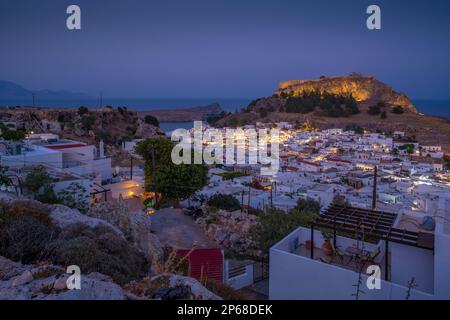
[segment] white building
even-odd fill
[[[357,226],[359,221],[364,221],[366,233],[375,227],[381,239],[376,243],[344,237],[336,236],[336,246],[343,254],[343,260],[337,257],[330,259],[322,248],[324,241],[323,235],[315,229],[300,227],[271,248],[270,253],[270,299],[355,299],[356,285],[360,279],[361,286],[358,298],[362,300],[372,300],[408,299],[450,299],[450,225],[450,195],[443,193],[436,202],[436,209],[427,226],[421,218],[410,215],[381,213],[377,222],[365,216],[371,210],[355,212],[352,208],[340,215],[339,211],[342,207],[329,208],[328,213],[322,214],[319,221],[333,229],[334,222],[333,217],[337,217],[336,226],[345,221],[347,225]],[[364,264],[355,262],[352,252],[360,255],[373,253],[374,260]],[[368,266],[376,266],[377,275],[372,277]],[[374,286],[374,278],[379,280],[379,285]],[[308,248],[308,242],[314,250]]]

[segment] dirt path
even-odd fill
[[[194,219],[188,216],[184,215],[181,209],[166,208],[158,211],[151,216],[152,225],[151,230],[156,234],[163,245],[166,245],[181,249],[189,249],[195,246],[198,247],[217,247],[217,245],[208,239],[201,228],[195,223]]]

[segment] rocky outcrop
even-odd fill
[[[307,92],[318,91],[322,93],[326,92],[334,94],[351,94],[358,102],[373,105],[382,102],[389,106],[401,106],[407,110],[413,112],[417,112],[412,103],[406,95],[395,91],[389,86],[370,76],[365,76],[358,74],[353,74],[349,76],[329,77],[322,77],[317,80],[292,80],[280,83],[277,95],[283,96],[283,94],[292,95],[290,94],[298,95]]]
[[[151,218],[147,214],[139,212],[130,213],[126,203],[122,200],[116,200],[97,204],[91,208],[87,214],[90,217],[96,219],[102,219],[116,227],[123,233],[126,239],[134,244],[137,248],[141,250],[150,261],[154,262],[163,258],[163,252],[162,245],[156,235],[151,232]]]
[[[214,103],[210,105],[204,106],[185,108],[167,109],[146,111],[139,113],[143,116],[147,115],[151,115],[157,118],[161,122],[176,122],[197,121],[206,120],[209,115],[219,115],[223,110],[219,104]]]
[[[258,222],[257,216],[238,211],[230,212],[220,210],[215,213],[210,213],[204,217],[198,218],[196,221],[205,231],[208,237],[222,247],[236,253],[254,256],[259,256],[260,253],[254,240],[252,239],[251,234],[252,230],[257,226]]]
[[[66,283],[69,276],[63,268],[49,264],[33,265],[23,265],[0,256],[0,300],[104,300],[122,300],[126,298],[124,292],[120,286],[116,284],[108,277],[104,275],[96,273],[92,273],[85,275],[81,274],[81,290],[69,290]]]
[[[0,110],[0,119],[4,122],[15,122],[18,128],[22,128],[28,131],[52,133],[57,134],[64,138],[72,139],[96,145],[101,139],[108,145],[120,147],[122,141],[127,140],[140,138],[144,139],[165,134],[161,129],[152,125],[145,123],[144,119],[139,116],[137,112],[131,111],[124,107],[115,109],[109,108],[95,109],[80,111],[77,109],[59,109],[55,108],[49,109],[42,108],[22,107],[24,108],[6,109]]]
[[[205,288],[198,280],[188,277],[172,274],[160,274],[160,275],[145,278],[140,281],[131,283],[125,286],[124,289],[129,296],[133,296],[139,299],[175,300],[222,300],[222,298]]]

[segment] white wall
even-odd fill
[[[62,153],[55,151],[44,152],[39,150],[32,152],[27,152],[19,155],[11,156],[5,156],[1,157],[1,161],[2,165],[7,166],[13,168],[18,168],[26,166],[30,166],[49,163],[47,164],[58,168],[62,168]]]
[[[434,295],[434,258],[433,251],[390,242],[389,245],[391,272],[391,278],[395,283],[406,286],[413,276],[415,278],[415,282],[418,286],[417,289]]]
[[[347,300],[356,299],[351,294],[355,292],[355,285],[358,279],[358,273],[336,266],[323,263],[319,261],[288,252],[289,240],[293,237],[299,237],[300,242],[309,239],[310,233],[308,229],[301,228],[296,230],[270,250],[270,276],[269,295],[270,299],[332,299]],[[363,285],[362,289],[365,293],[360,296],[360,299],[377,299],[381,300],[398,299],[405,299],[407,291],[406,287],[391,282],[381,281],[381,290],[369,290],[366,286],[367,276],[363,274]],[[413,290],[410,299],[431,299],[433,296],[418,290]],[[315,247],[320,246],[322,240],[320,233],[314,235]],[[347,241],[351,244],[351,239],[342,238],[342,241]],[[368,250],[370,250],[370,244],[366,244]],[[349,243],[342,243],[343,246]]]
[[[55,193],[57,193],[63,190],[68,187],[73,183],[78,183],[83,186],[86,190],[84,194],[84,196],[86,200],[86,204],[89,205],[90,203],[90,194],[92,190],[92,185],[90,180],[88,179],[80,179],[76,180],[72,180],[60,181],[54,184],[54,189]]]
[[[441,218],[436,218],[435,241],[435,265],[434,272],[435,278],[434,277],[435,292],[438,299],[450,299],[450,235],[448,232],[448,227],[446,228],[445,224],[449,224],[450,222]],[[439,202],[438,216],[448,219],[450,218],[450,207],[447,202],[446,197],[450,199],[449,195],[445,196],[441,196]]]
[[[96,174],[101,174],[101,180],[106,180],[112,178],[111,158],[104,158],[102,159],[94,160],[90,161],[85,164],[80,166],[67,168],[66,170],[75,174],[81,175]]]
[[[254,269],[253,264],[249,264],[245,266],[245,273],[242,274],[235,277],[231,278],[228,277],[229,269],[229,262],[230,261],[226,260],[225,265],[225,270],[224,274],[226,283],[235,289],[239,289],[252,285],[254,277],[253,272]]]

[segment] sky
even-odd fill
[[[450,71],[450,0],[388,0],[327,0],[166,0],[162,1],[144,0],[0,0],[0,79],[12,81],[32,90],[48,89],[73,91],[96,95],[101,91],[107,96],[129,98],[246,98],[272,95],[281,81],[296,79],[314,79],[322,76],[345,75],[355,72],[371,75],[416,99],[450,99],[449,81]],[[81,30],[69,31],[66,27],[66,7],[75,3],[81,7]],[[366,26],[366,9],[372,3],[381,7],[381,30],[368,30]]]

